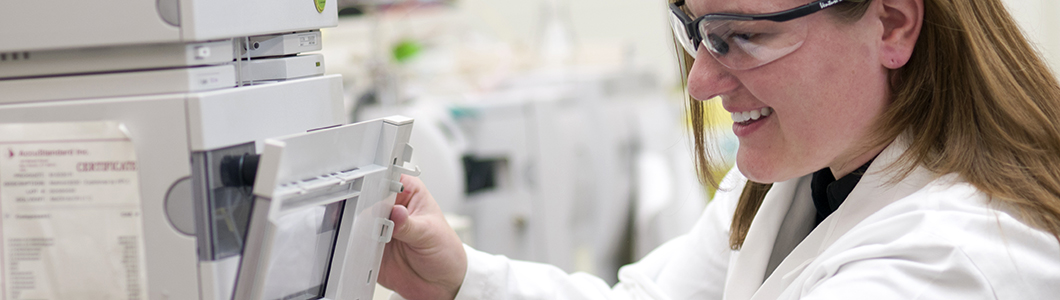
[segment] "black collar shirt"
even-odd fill
[[[811,194],[816,210],[816,224],[818,225],[841,205],[857,184],[872,162],[872,159],[857,169],[839,179],[835,179],[830,169],[825,168],[813,173],[811,183]]]

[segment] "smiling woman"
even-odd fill
[[[890,71],[892,102],[875,124],[874,138],[861,146],[868,149],[889,143],[901,135],[908,135],[910,151],[903,154],[901,166],[906,173],[919,166],[940,174],[956,173],[998,202],[1016,211],[1027,223],[1056,235],[1060,232],[1060,173],[1060,159],[1051,153],[1060,153],[1060,139],[1057,134],[1060,96],[1054,77],[1022,35],[999,1],[925,1],[925,24],[907,65]],[[745,186],[732,226],[731,247],[739,248],[770,184],[752,182]],[[701,126],[693,126],[701,175],[711,171]],[[850,19],[863,13],[869,4],[848,3],[837,8]],[[693,113],[693,124],[702,124],[703,118]],[[692,99],[691,110],[695,112],[701,103]]]
[[[567,274],[552,266],[510,260],[463,246],[447,226],[431,196],[417,179],[404,178],[407,193],[400,194],[393,216],[396,242],[388,243],[379,282],[404,296],[416,299],[790,299],[1041,299],[1060,293],[1060,191],[1060,85],[1027,42],[999,0],[680,0],[670,3],[671,22],[685,68],[698,168],[703,182],[721,187],[692,231],[663,245],[638,262],[622,268],[614,288],[587,274]],[[734,117],[733,131],[738,138],[737,168],[718,184],[709,179],[714,172],[705,135],[704,101],[719,101]]]

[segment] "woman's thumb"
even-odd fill
[[[410,214],[406,206],[400,205],[394,205],[391,213],[390,218],[394,223],[393,238],[406,243],[411,242],[411,240],[415,234],[415,227],[416,227],[410,218]]]

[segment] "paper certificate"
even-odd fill
[[[10,300],[27,299],[147,299],[142,222],[142,214],[135,148],[120,124],[112,122],[83,122],[79,123],[52,123],[0,124],[0,245],[0,299]]]

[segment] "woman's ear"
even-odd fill
[[[909,60],[918,37],[922,26],[924,9],[923,0],[876,0],[878,5],[876,13],[883,26],[883,32],[880,45],[880,64],[889,69],[896,69],[905,65]]]

